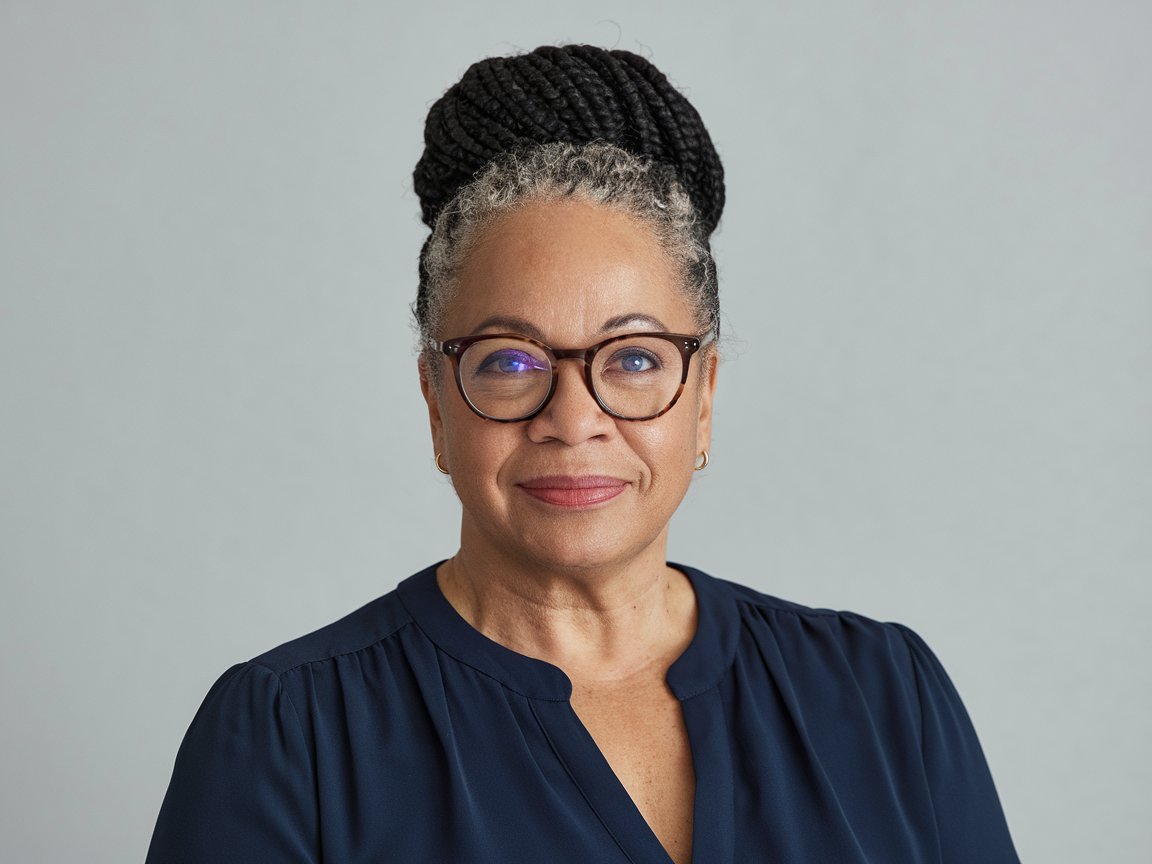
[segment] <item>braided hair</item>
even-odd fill
[[[659,240],[684,264],[685,276],[702,296],[694,298],[708,327],[715,327],[718,316],[717,287],[708,239],[720,220],[725,198],[722,163],[697,111],[652,63],[635,53],[583,45],[544,46],[525,54],[477,61],[430,109],[425,126],[425,148],[413,174],[424,222],[434,230],[421,251],[419,292],[413,309],[425,341],[433,334],[453,271],[478,227],[498,212],[532,198],[573,194],[623,206],[656,228]]]

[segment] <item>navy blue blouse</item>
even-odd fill
[[[487,864],[669,863],[669,858],[569,704],[571,682],[556,666],[511,651],[473,629],[443,597],[431,567],[403,581],[396,590],[327,627],[228,670],[211,689],[185,737],[151,842],[148,864],[227,862],[373,862],[483,862]],[[1006,864],[1018,861],[983,754],[962,703],[937,659],[913,631],[848,613],[808,609],[681,567],[691,580],[698,600],[698,633],[666,677],[682,706],[696,773],[693,861],[697,864],[833,862],[837,864]]]

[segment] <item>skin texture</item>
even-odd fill
[[[684,392],[673,409],[658,419],[640,422],[619,421],[602,412],[586,388],[581,361],[561,361],[555,397],[536,418],[516,423],[495,423],[475,415],[459,396],[445,357],[439,388],[421,374],[434,448],[449,472],[463,508],[460,551],[437,574],[446,599],[480,632],[513,650],[558,665],[573,682],[572,705],[653,830],[677,863],[690,861],[694,775],[680,708],[664,682],[667,669],[690,643],[696,624],[695,597],[685,577],[665,564],[668,521],[688,489],[699,452],[709,447],[717,363],[708,347],[693,358]],[[642,222],[610,207],[571,199],[527,204],[489,225],[459,273],[459,286],[444,321],[443,339],[489,332],[519,332],[560,348],[588,346],[613,335],[650,330],[695,334],[698,326],[677,284],[676,269]],[[609,478],[616,494],[565,505],[527,490],[557,476]]]

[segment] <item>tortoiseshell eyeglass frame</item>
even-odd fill
[[[441,342],[432,342],[432,347],[451,358],[458,391],[469,408],[480,417],[497,422],[510,423],[530,420],[543,411],[555,393],[558,371],[558,361],[566,359],[584,360],[584,382],[598,405],[607,414],[618,419],[633,422],[652,420],[664,415],[675,405],[684,390],[692,356],[714,340],[714,331],[699,336],[661,332],[646,332],[630,333],[612,337],[586,348],[557,349],[535,339],[516,333],[501,333],[452,338]],[[494,417],[480,410],[470,399],[461,380],[460,359],[466,350],[474,344],[495,339],[512,339],[529,343],[541,349],[549,359],[551,368],[549,389],[539,405],[527,414],[513,418]],[[655,413],[639,417],[622,415],[608,407],[596,391],[593,379],[593,361],[599,351],[610,345],[636,337],[659,338],[671,342],[679,351],[682,361],[682,373],[677,390],[665,407]]]

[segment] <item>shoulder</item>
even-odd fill
[[[727,609],[739,632],[732,641],[731,684],[759,693],[786,692],[794,707],[809,715],[814,705],[839,716],[853,693],[872,723],[888,728],[900,728],[919,738],[922,717],[935,713],[964,718],[962,702],[943,666],[923,639],[912,629],[901,623],[881,621],[855,612],[811,607],[775,597],[739,584],[694,571],[691,575],[698,588],[709,595],[704,602]]]
[[[717,577],[695,568],[682,565],[674,565],[693,576],[693,581],[697,588],[703,587],[718,597],[725,598],[746,610],[755,610],[764,615],[793,616],[814,622],[849,621],[870,629],[903,633],[911,632],[901,623],[881,621],[853,611],[808,606],[771,595],[737,582]]]
[[[904,624],[880,620],[852,611],[813,607],[783,599],[735,582],[711,576],[693,568],[681,568],[690,572],[698,591],[702,589],[711,595],[710,602],[734,606],[741,631],[740,642],[791,659],[822,660],[829,665],[864,666],[882,667],[899,674],[912,674],[915,655],[919,652],[930,654],[927,647],[916,633]]]
[[[286,642],[251,659],[245,666],[267,670],[277,677],[299,668],[327,662],[340,657],[381,647],[404,630],[414,620],[401,602],[396,588],[335,621],[307,634]]]

